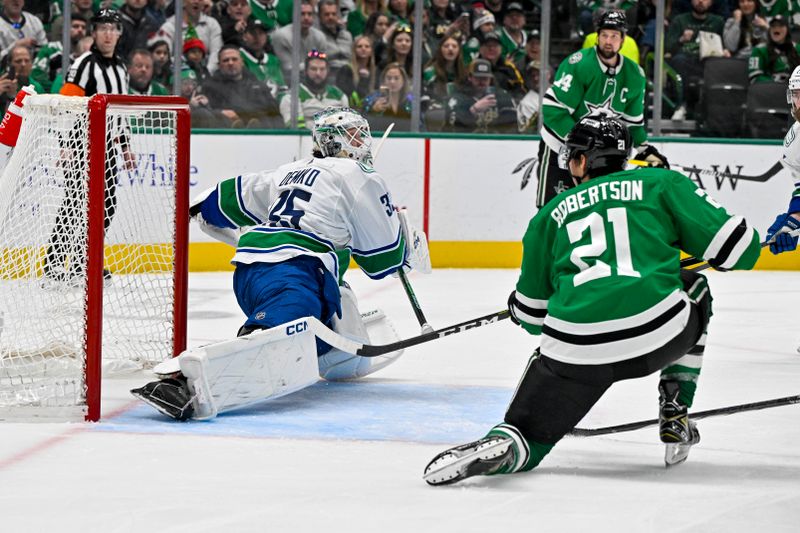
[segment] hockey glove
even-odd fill
[[[779,215],[767,231],[766,237],[766,241],[770,243],[770,251],[776,255],[783,252],[796,250],[798,242],[798,236],[790,233],[800,229],[800,222],[788,213],[784,213]]]
[[[510,314],[510,320],[517,325],[521,325],[519,320],[516,316],[516,302],[517,304],[516,295],[516,291],[512,291],[509,297],[507,304]]]
[[[656,149],[653,145],[644,144],[639,147],[639,150],[634,159],[649,163],[649,166],[669,169],[670,167],[667,158]]]

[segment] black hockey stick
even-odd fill
[[[765,182],[777,174],[784,166],[778,161],[769,169],[761,175],[745,175],[709,169],[703,169],[692,166],[687,166],[670,163],[670,169],[680,170],[686,173],[715,177],[716,178],[727,178],[745,181],[760,182]],[[646,161],[632,159],[627,162],[636,166],[649,167],[653,165]]]
[[[785,406],[800,403],[800,395],[791,396],[756,402],[736,405],[692,413],[690,413],[690,418],[696,420],[716,416],[723,416],[743,412],[760,410],[769,408]],[[569,434],[573,436],[585,437],[611,434],[616,433],[632,431],[659,424],[659,419],[651,419],[619,425],[594,428],[574,428]]]
[[[696,167],[670,163],[671,169],[679,170],[686,173],[717,178],[725,178],[762,183],[767,181],[781,171],[783,165],[779,162],[777,162],[761,175],[745,175],[709,169],[703,169]],[[517,165],[512,174],[519,172],[524,168],[526,169],[523,175],[520,189],[524,189],[528,183],[538,158],[533,157],[524,160]],[[628,163],[635,166],[649,167],[652,166],[649,162],[635,159],[630,159]]]
[[[372,357],[379,356],[461,332],[501,321],[510,317],[508,309],[503,310],[414,337],[382,345],[367,345],[347,338],[331,330],[316,318],[312,317],[307,317],[308,326],[320,340],[342,351],[366,357]]]
[[[432,327],[427,320],[411,285],[405,273],[401,267],[397,272],[415,315],[421,327],[421,334],[428,334],[434,332]]]
[[[709,268],[710,266],[704,259],[691,256],[680,260],[680,268],[690,268],[694,271],[700,271]],[[763,248],[773,243],[778,233],[768,241],[764,241],[759,245]],[[800,236],[800,230],[792,230],[782,233],[787,233],[792,236]],[[701,266],[693,268],[696,264]]]

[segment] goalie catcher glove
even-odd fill
[[[798,236],[791,233],[800,229],[800,222],[787,212],[779,215],[767,231],[766,240],[769,244],[771,253],[776,255],[783,252],[796,250],[798,242]]]
[[[666,157],[657,150],[653,145],[644,144],[639,147],[639,150],[635,156],[636,160],[648,162],[651,167],[665,168],[669,170],[670,166]]]
[[[9,147],[14,147],[17,142],[22,124],[24,101],[28,95],[35,95],[36,91],[32,85],[27,85],[18,92],[14,100],[8,107],[0,125],[0,143]]]

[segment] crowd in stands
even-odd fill
[[[558,63],[575,50],[595,45],[597,16],[609,9],[625,10],[629,27],[621,53],[644,68],[652,86],[656,0],[572,0],[553,3],[554,15],[551,25],[552,52],[547,61],[540,57],[540,2],[532,0],[424,0],[423,21],[414,21],[413,0],[300,0],[300,102],[296,124],[306,128],[315,112],[331,104],[346,104],[365,113],[377,131],[393,122],[397,131],[412,130],[411,111],[416,97],[422,109],[421,131],[537,133],[540,78],[543,62],[550,83]],[[170,94],[173,85],[172,42],[179,21],[183,35],[179,90],[192,103],[194,127],[227,128],[283,128],[293,123],[288,85],[292,75],[293,0],[184,0],[182,13],[176,14],[169,0],[72,0],[70,35],[72,61],[92,47],[87,24],[96,11],[107,6],[120,11],[124,30],[116,51],[128,64],[131,93],[147,95]],[[800,63],[800,47],[792,37],[800,32],[800,3],[787,0],[666,0],[664,118],[703,121],[702,93],[705,58],[715,56],[741,60],[751,83],[784,83],[792,69]],[[65,75],[61,70],[62,2],[39,0],[0,0],[0,105],[5,106],[22,84],[31,83],[41,92],[57,92]],[[413,27],[422,27],[422,94],[417,96],[412,91]]]

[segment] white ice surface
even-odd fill
[[[564,439],[533,473],[474,479],[449,487],[430,488],[420,479],[424,465],[443,448],[480,437],[493,424],[502,421],[503,410],[538,340],[506,321],[409,349],[397,363],[359,384],[318,385],[289,397],[203,423],[173,424],[131,398],[126,390],[150,380],[145,374],[104,381],[104,417],[102,423],[0,423],[0,532],[138,532],[351,531],[410,532],[557,531],[626,532],[800,532],[800,405],[700,420],[702,439],[685,464],[667,471],[663,466],[663,449],[653,428],[603,437]],[[800,362],[796,304],[800,290],[799,273],[710,273],[715,311],[694,410],[699,410],[800,394]],[[411,275],[411,282],[432,326],[439,328],[502,309],[518,273],[512,270],[437,270],[431,276]],[[230,274],[191,275],[189,333],[192,346],[233,337],[243,318],[230,291]],[[580,425],[589,428],[650,418],[656,415],[656,376],[615,385]],[[419,334],[419,328],[397,278],[374,282],[353,271],[348,275],[364,309],[382,307],[405,338]]]

